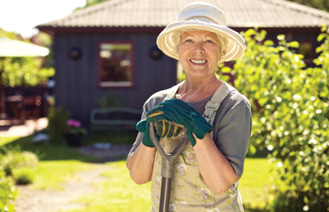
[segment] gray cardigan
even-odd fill
[[[213,124],[213,139],[219,149],[229,161],[234,169],[237,176],[241,177],[243,172],[244,162],[248,146],[252,125],[250,104],[247,98],[234,89],[234,90],[230,92],[222,102],[216,114]],[[162,102],[169,93],[170,89],[165,89],[154,94],[144,103],[142,118],[144,120],[146,112],[158,104]],[[205,106],[212,96],[210,96],[200,101],[194,102],[187,102],[199,112],[203,114]],[[128,156],[134,152],[140,144],[142,139],[142,133],[138,133],[136,140]]]

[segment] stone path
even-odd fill
[[[83,208],[86,206],[75,201],[79,198],[84,195],[96,192],[98,192],[92,184],[106,179],[108,178],[100,176],[101,173],[109,169],[111,167],[104,164],[93,164],[94,169],[76,173],[74,177],[68,182],[61,185],[65,190],[39,190],[33,189],[33,185],[23,186],[15,186],[18,190],[18,196],[15,201],[15,208],[16,212],[57,212],[60,210],[66,210]],[[110,149],[97,149],[90,147],[83,147],[75,148],[76,151],[101,158],[104,162],[113,161],[120,159],[124,159],[133,145],[111,145]],[[23,125],[5,127],[5,123],[0,122],[0,136],[26,136],[45,128],[48,122],[46,118],[40,118],[42,119],[28,121]]]
[[[76,173],[74,178],[67,182],[61,185],[65,190],[36,190],[31,187],[33,186],[17,186],[18,191],[19,195],[15,201],[15,206],[16,212],[57,212],[60,210],[65,210],[83,208],[86,206],[75,202],[76,199],[84,195],[96,192],[95,188],[92,184],[96,182],[100,182],[108,178],[100,176],[101,173],[109,169],[110,167],[103,164],[94,164],[95,169],[90,170]]]

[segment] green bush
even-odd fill
[[[65,141],[64,134],[66,133],[67,127],[67,120],[71,117],[71,113],[63,107],[53,107],[49,109],[48,118],[48,125],[46,129],[47,134],[48,133],[50,137],[50,141],[52,144],[65,145]]]
[[[14,186],[14,181],[12,178],[8,177],[6,177],[6,175],[4,171],[0,165],[0,212],[13,212],[15,211],[13,201],[16,197],[17,195],[17,191]]]
[[[34,176],[35,170],[38,164],[38,158],[34,153],[26,151],[21,151],[19,148],[15,147],[17,148],[5,149],[3,152],[5,153],[1,155],[1,165],[6,175],[6,176],[10,176],[14,179],[17,184],[25,184],[32,183],[34,179]]]
[[[21,167],[13,170],[13,179],[15,180],[16,184],[23,185],[29,184],[33,183],[33,182],[35,178],[35,168],[29,167]]]
[[[298,42],[286,42],[284,35],[278,36],[278,46],[274,47],[274,41],[265,40],[266,31],[247,30],[244,34],[247,46],[245,56],[237,61],[232,72],[235,76],[235,85],[241,93],[247,96],[252,104],[253,120],[253,130],[249,148],[249,154],[255,153],[257,149],[266,149],[270,150],[273,162],[277,164],[278,177],[280,181],[275,188],[271,207],[271,211],[329,211],[329,160],[328,156],[329,150],[329,106],[328,78],[329,64],[328,29],[323,27],[323,33],[318,37],[323,44],[318,49],[320,56],[314,61],[318,67],[312,68],[306,68],[302,55],[296,54],[295,50],[300,46]],[[231,72],[228,67],[222,67],[221,72]]]

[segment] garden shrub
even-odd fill
[[[65,140],[64,135],[66,132],[67,124],[67,120],[70,118],[71,114],[68,110],[63,107],[53,107],[49,109],[48,116],[48,125],[45,131],[49,134],[50,138],[50,143],[53,144],[61,145],[65,145]]]
[[[29,184],[33,183],[33,182],[35,178],[35,169],[30,167],[18,167],[20,168],[13,169],[13,174],[12,174],[14,181],[15,179],[16,184],[23,185]]]
[[[320,55],[314,62],[318,66],[314,68],[306,68],[302,55],[296,54],[295,51],[298,46],[298,42],[287,42],[283,35],[278,36],[278,45],[269,40],[265,40],[266,31],[247,30],[244,34],[247,46],[245,56],[236,62],[232,72],[235,77],[235,87],[249,99],[252,105],[253,121],[253,132],[250,140],[249,153],[255,153],[257,149],[268,149],[271,153],[272,161],[277,164],[277,177],[279,181],[274,188],[273,199],[270,210],[283,212],[288,211],[329,211],[329,159],[328,155],[329,151],[329,98],[328,76],[329,68],[329,42],[328,29],[324,27],[323,32],[317,39],[323,43],[317,50]],[[221,72],[231,72],[230,68],[222,67]]]
[[[36,168],[38,163],[38,158],[34,153],[26,151],[21,151],[20,149],[16,147],[17,148],[6,149],[5,148],[4,153],[1,157],[1,165],[6,175],[6,176],[10,176],[14,179],[17,184],[25,184],[32,183],[34,179],[35,171]]]
[[[13,201],[16,197],[17,195],[17,191],[14,186],[14,180],[11,178],[6,176],[6,175],[2,167],[0,165],[0,212],[13,212],[15,211]]]

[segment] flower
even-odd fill
[[[177,166],[178,174],[181,176],[185,175],[185,174],[187,170],[187,168],[185,164],[180,164]]]
[[[176,205],[172,204],[170,204],[169,207],[169,211],[172,212],[176,212],[177,210]]]
[[[205,188],[199,188],[198,191],[199,195],[200,193],[203,199],[204,200],[205,200],[209,199],[211,194],[209,190]]]
[[[73,119],[69,119],[68,121],[67,119],[67,134],[78,134],[85,135],[87,134],[87,130],[85,128],[81,127],[81,122]]]
[[[77,121],[73,119],[69,119],[68,121],[67,119],[67,125],[69,126],[73,126],[78,128],[81,127],[81,122]]]

